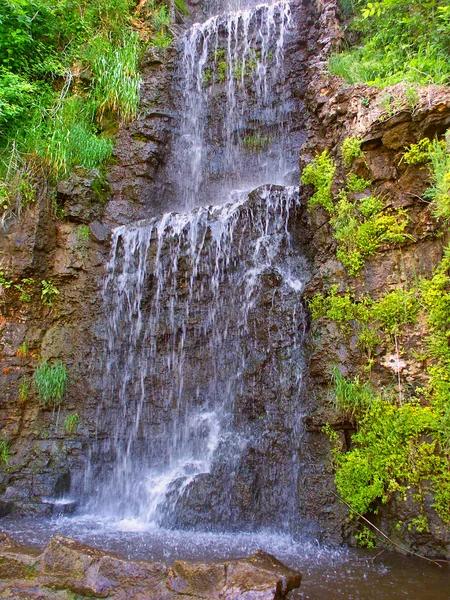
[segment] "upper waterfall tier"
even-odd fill
[[[259,4],[251,8],[214,16],[203,23],[194,24],[180,39],[180,64],[177,83],[180,100],[180,118],[168,178],[175,183],[174,195],[177,199],[176,205],[185,211],[202,204],[217,203],[218,196],[225,199],[227,193],[234,189],[251,190],[264,183],[293,184],[297,159],[287,150],[293,104],[285,89],[286,77],[284,65],[285,45],[292,27],[291,10],[288,2],[283,1],[272,4]]]

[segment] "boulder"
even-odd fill
[[[300,586],[301,574],[285,566],[274,557],[262,551],[257,551],[248,558],[206,563],[182,561],[177,561],[170,567],[158,562],[136,561],[125,559],[118,555],[100,550],[59,535],[52,538],[42,553],[19,545],[4,534],[0,534],[0,597],[9,599],[36,598],[43,600],[58,598],[65,600],[75,594],[79,597],[103,598],[113,600],[166,600],[202,598],[206,600],[280,600],[287,597],[290,591]]]

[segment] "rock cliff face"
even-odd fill
[[[77,172],[55,189],[40,183],[36,203],[0,231],[1,266],[10,285],[2,284],[0,328],[0,422],[11,452],[8,465],[0,465],[0,514],[51,514],[55,505],[45,500],[80,492],[88,460],[88,449],[96,435],[97,412],[103,397],[103,354],[107,337],[102,294],[112,228],[171,210],[173,189],[165,184],[177,120],[176,86],[169,85],[176,73],[174,50],[149,51],[142,62],[143,85],[140,118],[118,132],[114,161],[105,180],[97,172]],[[355,173],[371,180],[377,192],[388,196],[392,205],[407,208],[411,219],[409,226],[415,240],[394,249],[386,247],[380,255],[368,260],[356,285],[375,296],[388,286],[406,280],[412,272],[428,275],[441,257],[444,240],[433,235],[437,228],[426,205],[419,200],[426,184],[424,169],[400,163],[402,147],[427,135],[441,134],[450,124],[450,95],[446,89],[432,88],[423,89],[413,109],[403,100],[387,113],[382,106],[383,94],[405,99],[401,86],[382,93],[366,86],[349,87],[324,75],[326,56],[341,40],[335,2],[305,2],[292,3],[297,36],[287,50],[287,77],[281,93],[295,105],[293,142],[299,146],[301,168],[322,149],[329,148],[339,163],[336,181],[344,175],[339,150],[344,137],[360,135],[366,159],[355,162]],[[329,398],[330,369],[336,363],[351,375],[363,365],[355,340],[344,339],[337,327],[331,325],[318,340],[312,336],[301,409],[304,427],[299,433],[298,456],[298,480],[286,483],[284,488],[298,491],[298,528],[326,540],[341,541],[346,538],[346,510],[335,497],[328,439],[321,431],[323,423],[334,422],[348,440],[349,423],[338,423]],[[244,398],[236,407],[235,419],[250,422],[255,443],[242,468],[240,508],[242,520],[252,521],[244,507],[254,508],[256,500],[249,499],[261,483],[258,478],[269,456],[276,462],[286,456],[283,406],[263,435],[264,447],[258,446],[258,432],[266,427],[261,415],[276,413],[277,398],[268,375],[276,361],[275,352],[267,363],[250,366],[247,375],[254,385],[254,404]],[[303,206],[292,215],[293,246],[306,255],[312,273],[305,294],[311,296],[321,289],[325,278],[345,289],[348,275],[335,257],[335,245],[326,217],[320,210],[310,213],[304,208],[311,192],[306,187],[302,192]],[[60,410],[43,407],[32,384],[33,370],[39,360],[62,359],[69,373],[69,386]],[[408,543],[430,553],[444,553],[449,540],[435,532],[421,539],[403,531]],[[264,310],[278,284],[274,272],[261,279],[260,300],[252,316],[256,324],[265,322]],[[52,307],[41,305],[42,280],[51,281],[60,292]],[[399,513],[392,504],[381,515],[382,523],[391,531]],[[65,418],[78,412],[80,421],[76,433],[67,433],[62,426]],[[381,387],[392,380],[392,371],[381,367],[374,374]],[[287,328],[281,307],[273,324],[283,337]],[[18,286],[27,286],[31,301],[24,301]],[[421,376],[411,366],[410,381]],[[266,333],[262,326],[257,334],[262,339]],[[257,500],[270,506],[270,497]],[[54,199],[66,216],[55,210]],[[278,352],[287,344],[280,338]],[[258,524],[272,522],[259,518]],[[176,525],[186,525],[179,517]]]
[[[357,298],[366,295],[376,299],[399,287],[407,288],[415,278],[429,278],[440,261],[448,239],[440,233],[440,225],[423,195],[429,182],[429,171],[422,165],[408,165],[402,158],[405,148],[423,138],[443,135],[450,125],[450,93],[448,88],[430,86],[421,90],[412,106],[407,99],[407,88],[400,85],[380,91],[367,85],[345,86],[337,79],[319,76],[313,77],[306,102],[309,111],[308,140],[301,150],[300,160],[303,167],[326,148],[338,164],[331,191],[335,194],[344,187],[347,170],[343,163],[341,147],[345,138],[359,136],[364,157],[356,159],[352,166],[353,173],[371,182],[371,193],[383,198],[389,207],[405,209],[409,217],[408,231],[410,238],[399,246],[386,245],[374,256],[366,259],[363,270],[358,277],[351,277],[336,256],[336,241],[326,213],[321,207],[308,212],[309,247],[312,254],[312,277],[305,290],[305,296],[311,298],[336,284],[338,291],[351,290]],[[362,375],[368,358],[363,356],[357,336],[344,333],[337,323],[329,321],[313,327],[309,368],[310,393],[308,414],[305,418],[306,436],[310,438],[308,458],[314,473],[326,453],[327,443],[320,431],[326,423],[332,423],[340,433],[342,445],[348,449],[354,426],[335,411],[330,393],[331,370],[336,365],[345,376]],[[428,554],[449,556],[448,528],[432,508],[432,500],[427,501],[424,508],[430,527],[429,532],[417,532],[406,524],[419,510],[410,497],[403,500],[399,496],[381,508],[374,521],[395,540]],[[411,389],[422,386],[426,379],[424,364],[414,357],[414,350],[419,351],[424,333],[412,328],[406,335],[404,350],[407,360],[401,366],[401,386]],[[371,381],[376,389],[385,389],[397,384],[396,358],[381,346],[371,369]],[[324,523],[334,502],[322,485],[328,480],[322,473],[316,486],[307,489],[302,505],[311,509],[321,505]],[[311,192],[305,187],[303,192],[306,202],[311,196]],[[343,522],[338,520],[338,526],[346,536]],[[337,506],[332,515],[339,515],[340,510]]]

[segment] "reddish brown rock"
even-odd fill
[[[56,598],[68,600],[73,592],[81,597],[103,598],[113,600],[174,600],[181,596],[187,600],[197,598],[208,600],[282,600],[292,590],[300,586],[301,574],[285,566],[274,557],[262,551],[256,552],[248,558],[208,563],[177,561],[169,568],[164,563],[126,560],[117,555],[102,551],[61,536],[54,536],[42,553],[18,545],[5,535],[0,535],[0,597],[18,600],[34,598],[44,600]]]

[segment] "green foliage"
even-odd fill
[[[106,112],[109,120],[129,121],[135,117],[139,98],[140,79],[137,68],[141,52],[141,43],[131,25],[131,15],[136,3],[131,0],[103,0],[100,4],[93,0],[19,0],[6,0],[0,4],[0,149],[4,153],[0,165],[0,202],[6,212],[10,211],[35,200],[33,180],[22,176],[33,162],[47,163],[57,177],[63,177],[75,166],[90,168],[100,168],[112,153],[112,141],[101,134]],[[159,21],[167,8],[160,5]]]
[[[25,403],[28,397],[30,388],[30,384],[26,377],[23,377],[19,387],[18,402],[21,404]]]
[[[341,150],[342,155],[345,166],[349,168],[352,166],[354,159],[365,156],[361,149],[361,140],[357,137],[353,136],[345,139],[342,145]]]
[[[10,454],[10,444],[4,439],[0,441],[0,465],[8,466],[9,460],[11,455]]]
[[[410,290],[406,291],[398,288],[387,294],[377,301],[371,303],[371,320],[377,322],[380,329],[385,332],[391,334],[396,334],[407,324],[411,324],[416,322],[420,307],[414,290]]]
[[[68,415],[64,420],[63,429],[66,434],[71,435],[75,434],[78,428],[78,427],[80,420],[78,413],[73,413],[72,415]]]
[[[341,189],[333,200],[331,188],[336,166],[326,150],[303,169],[301,180],[303,184],[311,184],[317,189],[307,204],[309,208],[320,205],[329,213],[331,224],[333,228],[333,236],[338,242],[337,257],[346,268],[351,276],[358,276],[363,267],[366,258],[375,254],[385,245],[401,243],[408,239],[413,239],[405,231],[408,221],[407,213],[402,209],[390,210],[383,210],[384,203],[379,199],[372,197],[368,197],[358,200],[352,199],[351,194],[363,192],[371,185],[370,181],[359,177],[353,173],[349,173],[346,184],[346,190]],[[347,143],[346,149],[348,161],[358,146],[356,142],[352,141]],[[357,138],[347,138],[351,141]]]
[[[359,339],[372,362],[371,353],[377,345],[400,337],[407,327],[413,327],[420,317],[421,327],[425,321],[429,332],[425,340],[426,351],[419,359],[427,361],[428,381],[426,387],[413,389],[409,396],[378,391],[359,377],[346,380],[335,367],[332,374],[333,391],[338,409],[357,424],[357,432],[353,435],[350,449],[344,453],[335,432],[329,428],[326,432],[334,446],[335,480],[339,495],[361,514],[377,510],[379,503],[386,503],[395,495],[404,500],[408,495],[417,505],[419,514],[408,523],[408,528],[427,532],[428,526],[423,508],[426,496],[432,495],[434,509],[446,523],[450,522],[450,470],[449,465],[450,435],[450,341],[448,333],[450,326],[450,247],[432,278],[420,282],[418,287],[409,290],[395,289],[376,300],[366,296],[357,299],[348,291],[339,293],[337,287],[332,287],[328,295],[318,294],[309,302],[313,318],[332,320],[359,333]]]
[[[352,382],[343,377],[338,368],[334,366],[332,374],[333,390],[339,408],[343,410],[348,417],[353,418],[356,416],[364,414],[371,406],[373,399],[373,391],[368,383],[362,382],[356,377]]]
[[[54,302],[59,294],[60,296],[60,291],[56,287],[51,281],[42,280],[41,283],[42,287],[41,296],[41,301],[44,306],[53,306]]]
[[[377,545],[377,539],[375,534],[367,526],[363,526],[361,531],[360,531],[355,534],[355,538],[359,547],[371,549],[375,548]]]
[[[61,361],[57,361],[52,365],[45,361],[35,367],[34,376],[34,383],[40,399],[44,402],[44,406],[52,405],[57,406],[61,404],[67,383],[67,374],[66,367]]]
[[[388,211],[382,211],[382,201],[371,197],[358,202],[350,200],[345,193],[341,193],[339,201],[334,208],[330,221],[334,229],[334,237],[338,242],[337,257],[347,269],[350,275],[357,276],[364,265],[366,257],[375,255],[384,245],[403,242],[410,237],[405,231],[408,221],[406,213],[400,209]],[[368,182],[359,178],[352,178],[351,185],[358,190],[366,189]]]
[[[163,32],[157,32],[152,38],[152,44],[153,46],[162,48],[167,47],[172,43],[173,39],[173,38],[170,34]]]
[[[90,239],[90,231],[89,226],[85,225],[80,225],[77,230],[77,236],[79,241],[84,242],[88,242]]]
[[[31,301],[31,291],[34,284],[34,279],[30,278],[23,278],[20,284],[15,284],[14,286],[20,293],[19,301],[23,302],[28,303]]]
[[[403,160],[408,164],[416,164],[425,163],[430,161],[430,150],[432,146],[431,142],[428,138],[424,138],[416,144],[411,144],[408,148],[403,155]]]
[[[355,5],[354,16],[351,27],[356,33],[352,38],[360,40],[358,45],[332,57],[329,63],[329,68],[332,73],[342,76],[351,83],[364,82],[377,85],[381,87],[404,81],[421,84],[447,84],[450,76],[450,15],[445,6],[437,6],[436,2],[428,3],[418,0],[383,0],[379,2],[367,2],[367,0],[356,0]],[[411,97],[407,101],[411,105]]]
[[[442,501],[440,507],[436,502],[436,508],[444,519],[449,498],[446,493],[449,478],[445,468],[447,460],[437,453],[436,443],[428,438],[436,428],[436,414],[430,406],[422,406],[416,402],[397,404],[392,397],[387,395],[383,398],[366,384],[362,384],[358,379],[343,382],[341,376],[335,379],[335,393],[338,404],[345,411],[354,407],[353,415],[358,416],[358,430],[352,437],[352,449],[344,453],[336,448],[334,454],[336,470],[335,480],[339,494],[357,511],[363,514],[371,510],[377,510],[377,502],[386,503],[396,492],[404,497],[412,487],[420,490],[419,482],[428,487],[428,491],[432,491],[446,499]],[[419,490],[414,497],[419,503],[422,499]]]
[[[22,358],[24,359],[28,357],[29,351],[29,344],[27,340],[24,340],[21,345],[17,348],[16,354],[18,358]]]
[[[429,155],[431,163],[432,187],[427,192],[427,196],[433,200],[434,206],[434,212],[436,217],[440,217],[448,221],[450,218],[450,151],[448,142],[442,141],[434,141],[431,146],[429,151]]]
[[[253,152],[261,152],[267,149],[270,144],[271,140],[270,136],[263,136],[259,134],[252,135],[248,135],[242,139],[242,145],[247,149]]]
[[[350,173],[347,178],[347,190],[350,192],[363,192],[371,185],[371,181],[358,177],[355,173]]]
[[[331,187],[336,168],[335,162],[330,156],[328,150],[325,150],[304,168],[301,177],[301,182],[306,185],[313,185],[317,190],[310,199],[308,203],[309,209],[319,204],[329,212],[333,212],[333,206],[331,192]]]
[[[138,65],[140,54],[139,40],[137,32],[125,31],[119,44],[106,36],[98,37],[91,43],[88,56],[94,73],[94,85],[91,97],[97,107],[97,111],[100,116],[107,110],[114,112],[122,121],[130,121],[136,116],[139,99],[139,92],[141,80],[138,70]]]
[[[10,289],[13,283],[11,279],[10,281],[4,271],[0,269],[0,296],[4,294],[4,290]]]

